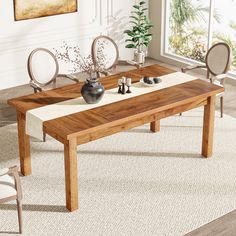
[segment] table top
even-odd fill
[[[107,128],[111,126],[119,125],[132,119],[142,119],[146,116],[154,114],[167,109],[172,109],[177,106],[179,106],[215,95],[224,91],[222,87],[210,83],[196,78],[196,80],[163,89],[136,97],[124,100],[92,109],[51,120],[43,122],[44,129],[48,134],[52,133],[56,136],[60,136],[60,138],[65,140],[97,130]],[[29,110],[51,104],[75,98],[80,96],[80,90],[83,83],[80,83],[40,93],[9,100],[8,103],[16,108],[20,112],[25,113]],[[106,77],[100,79],[100,82],[104,85],[105,89],[109,89],[117,87],[117,80],[122,76],[131,77],[133,82],[138,82],[142,76],[150,76],[157,77],[175,72],[175,71],[156,65],[146,67]]]
[[[80,91],[84,83],[80,81],[80,83],[69,85],[51,90],[25,96],[8,100],[8,104],[16,108],[16,110],[24,114],[29,110],[56,103],[60,102],[79,97],[81,96]],[[149,76],[156,77],[176,72],[172,70],[158,65],[153,65],[125,72],[123,72],[110,76],[101,78],[100,81],[102,83],[106,90],[111,89],[117,87],[117,81],[123,76],[132,78],[132,83],[138,82],[142,76]],[[32,91],[33,93],[33,88]]]

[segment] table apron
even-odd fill
[[[203,98],[184,104],[168,109],[149,115],[145,115],[141,117],[137,118],[133,118],[133,120],[131,116],[129,121],[118,121],[112,122],[107,125],[107,127],[101,127],[101,129],[97,128],[96,131],[89,131],[88,129],[88,133],[79,135],[79,134],[76,136],[77,144],[78,145],[87,143],[113,134],[131,129],[154,121],[158,120],[184,112],[198,107],[205,106],[207,103],[207,98]],[[67,143],[68,139],[66,139],[59,134],[51,130],[47,130],[44,126],[44,132],[62,143]]]

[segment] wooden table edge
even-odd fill
[[[149,116],[154,115],[161,111],[162,111],[162,107],[160,107],[141,113],[127,117],[125,117],[115,121],[111,121],[104,124],[81,131],[71,134],[64,136],[60,136],[60,133],[55,136],[53,135],[52,137],[63,143],[67,142],[67,140],[73,139],[79,136],[82,136],[88,133],[91,133],[100,129],[100,130],[124,123],[131,119],[136,119],[140,118],[140,119],[146,116]],[[167,110],[178,106],[183,105],[188,104],[197,100],[199,100],[203,99],[207,100],[208,97],[214,96],[219,93],[223,92],[224,90],[222,87],[218,86],[219,89],[212,92],[209,92],[205,94],[194,97],[187,99],[186,99],[183,104],[183,101],[179,101],[175,103],[172,103],[166,106],[165,110]],[[51,136],[52,132],[49,132],[53,130],[52,129],[51,125],[47,127],[47,123],[49,123],[54,120],[48,120],[50,121],[45,121],[43,124],[43,131],[46,133]],[[110,104],[106,105],[109,106],[109,105]]]

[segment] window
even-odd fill
[[[236,1],[234,0],[166,0],[165,11],[166,11],[165,40],[164,52],[170,56],[181,58],[184,60],[193,60],[199,62],[203,62],[207,51],[211,46],[217,42],[226,42],[231,46],[233,53],[233,65],[232,69],[236,71],[236,20],[235,16],[236,6]]]
[[[233,54],[233,59],[232,68],[236,73],[236,20],[235,16],[236,6],[236,1],[234,0],[223,0],[225,1],[219,0],[214,0],[214,8],[218,15],[219,19],[218,21],[214,21],[212,27],[212,42],[213,44],[217,42],[222,41],[228,43],[232,50]]]

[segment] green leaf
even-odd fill
[[[133,5],[133,8],[138,9],[140,9],[140,6],[138,5]]]
[[[133,44],[130,44],[126,45],[126,48],[135,48],[137,47]]]
[[[138,25],[138,23],[134,21],[130,21],[130,23],[137,25]]]
[[[135,36],[135,34],[131,32],[132,33],[128,33],[128,36],[133,37]]]
[[[132,32],[130,30],[126,30],[125,29],[124,33],[128,34]]]
[[[126,39],[125,42],[133,42],[133,39]]]
[[[134,40],[139,39],[143,37],[140,35],[135,36],[132,38],[136,39]]]
[[[139,21],[139,18],[134,16],[130,16],[130,18],[132,18],[138,21]]]
[[[147,2],[143,1],[142,1],[138,4],[141,5],[143,5]]]
[[[138,15],[140,16],[144,15],[144,12],[139,12]]]
[[[150,38],[144,38],[144,42],[150,42],[152,39],[152,37],[148,37]]]
[[[132,14],[138,14],[138,15],[143,11],[131,11]]]

